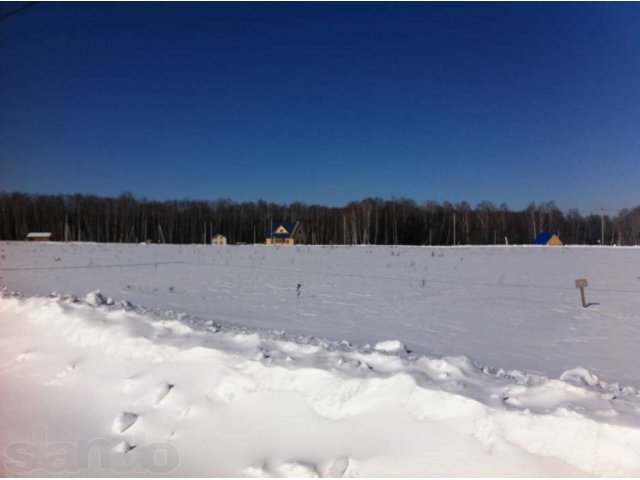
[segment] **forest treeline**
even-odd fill
[[[604,237],[604,244],[640,245],[640,206],[620,211],[616,216],[593,214],[582,216],[576,209],[563,213],[553,202],[533,203],[523,210],[513,212],[504,204],[497,206],[489,202],[483,202],[474,207],[465,202],[456,204],[429,202],[418,203],[412,200],[368,198],[339,208],[299,203],[280,205],[264,201],[250,202],[235,202],[230,200],[200,201],[185,200],[157,201],[136,198],[129,193],[113,198],[84,195],[42,195],[18,193],[0,193],[0,238],[4,240],[23,240],[28,232],[37,231],[51,232],[54,240],[105,242],[208,243],[211,236],[219,233],[225,235],[231,243],[262,243],[269,234],[272,221],[301,221],[310,244],[391,244],[402,245],[505,244],[529,244],[539,232],[548,231],[557,233],[563,242],[569,244],[599,244]]]

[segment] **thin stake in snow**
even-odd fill
[[[584,289],[586,287],[588,287],[588,280],[586,279],[576,279],[575,282],[575,286],[580,289],[581,295],[582,305],[585,309],[589,305],[586,303]]]

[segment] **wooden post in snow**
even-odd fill
[[[580,288],[582,305],[585,309],[588,306],[586,302],[584,290],[584,288],[588,287],[588,283],[587,279],[576,279],[575,282],[576,288]]]

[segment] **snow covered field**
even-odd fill
[[[0,242],[0,286],[6,287],[0,303],[0,444],[2,473],[25,475],[76,474],[80,475],[349,476],[525,475],[529,476],[640,475],[640,269],[640,248],[427,247],[239,247],[77,244],[36,244]],[[573,280],[583,277],[589,280],[587,309],[582,308]]]

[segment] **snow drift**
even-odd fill
[[[111,300],[94,291],[83,300],[70,297],[27,298],[5,292],[0,301],[0,429],[1,473],[12,475],[74,474],[78,475],[265,476],[532,476],[640,476],[640,397],[636,389],[603,382],[585,368],[574,368],[557,378],[480,367],[465,357],[432,358],[408,352],[399,339],[361,347],[314,337],[227,327],[171,313],[159,314]]]

